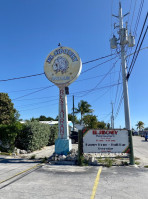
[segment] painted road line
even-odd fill
[[[102,166],[101,166],[98,171],[94,184],[91,197],[90,199],[94,199],[95,197],[96,192],[99,181],[101,172],[102,170]]]
[[[42,165],[44,163],[39,163],[41,164],[38,164],[30,168],[16,174],[2,181],[0,181],[0,185],[1,184],[15,177],[24,173],[28,171],[36,168]]]

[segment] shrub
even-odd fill
[[[55,140],[57,137],[58,128],[55,126],[51,126],[51,128],[48,124],[44,124],[37,122],[39,121],[28,121],[26,124],[25,122],[22,132],[18,135],[16,143],[16,146],[21,149],[32,152],[33,151],[38,150],[45,146],[49,145],[54,144]]]
[[[50,130],[49,143],[47,144],[51,145],[55,144],[55,140],[57,139],[58,135],[58,125],[53,125],[55,126],[50,126]]]
[[[0,144],[0,150],[4,152],[13,152],[15,147],[15,141],[17,136],[22,129],[22,124],[18,122],[16,122],[16,123],[8,125],[2,125],[1,123],[0,128],[0,139],[1,143]]]

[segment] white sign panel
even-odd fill
[[[86,153],[127,153],[128,151],[129,146],[128,135],[128,130],[123,130],[116,129],[112,130],[90,130],[86,131],[83,135],[83,152]]]

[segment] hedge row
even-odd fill
[[[45,146],[54,144],[55,143],[55,139],[57,139],[58,133],[58,126],[50,126],[47,124],[42,124],[37,121],[32,121],[34,122],[29,121],[28,122],[22,125],[20,123],[16,125],[16,124],[8,126],[4,125],[0,125],[0,134],[1,136],[1,132],[3,132],[1,137],[0,138],[2,144],[0,148],[1,151],[9,151],[9,152],[14,150],[14,147],[16,147],[20,149],[32,152],[33,151],[38,150]]]

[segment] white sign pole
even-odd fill
[[[73,49],[66,47],[61,47],[60,45],[60,47],[52,51],[47,57],[44,65],[44,69],[46,77],[57,86],[59,87],[59,129],[58,138],[55,143],[55,153],[63,155],[67,155],[67,154],[71,149],[72,148],[71,143],[71,139],[69,139],[68,117],[67,101],[67,97],[65,91],[65,87],[67,87],[73,82],[77,79],[80,74],[82,68],[82,64],[81,60],[79,56]]]
[[[65,87],[61,88],[59,90],[59,132],[58,137],[61,139],[67,139],[69,136],[68,118],[68,114],[67,101],[67,95],[65,93]]]
[[[67,154],[72,148],[71,140],[69,138],[69,131],[68,120],[68,116],[67,99],[67,95],[65,93],[65,87],[61,87],[63,88],[59,88],[59,123],[58,127],[59,129],[58,138],[55,143],[55,152],[58,154]]]

